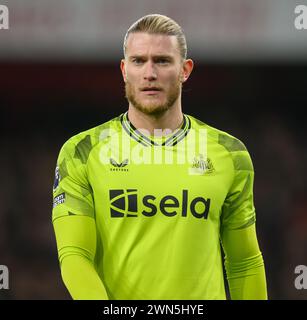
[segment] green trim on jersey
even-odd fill
[[[95,267],[106,288],[110,299],[225,299],[225,293],[220,242],[220,231],[242,230],[255,223],[255,211],[253,201],[253,186],[254,172],[252,162],[248,152],[241,141],[186,114],[182,126],[172,134],[161,140],[146,136],[132,126],[126,113],[99,126],[81,133],[69,139],[63,146],[58,157],[56,177],[54,187],[53,222],[60,218],[73,215],[80,216],[88,216],[94,219],[97,231],[97,246],[94,259]],[[161,162],[156,162],[157,152],[161,152]],[[195,142],[195,153],[191,152],[191,141]],[[168,159],[173,159],[173,163],[167,163]],[[186,159],[182,163],[177,159]]]

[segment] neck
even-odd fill
[[[183,121],[183,115],[180,104],[177,106],[175,105],[163,113],[158,115],[148,115],[137,109],[130,103],[129,105],[128,114],[129,121],[138,129],[146,129],[152,136],[155,129],[163,129],[161,130],[169,129],[173,132],[180,127]]]

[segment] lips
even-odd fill
[[[162,90],[158,87],[145,87],[140,90],[142,91],[160,91]]]
[[[145,87],[141,89],[141,91],[148,95],[154,95],[161,91],[161,89],[157,87]]]

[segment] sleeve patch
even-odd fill
[[[56,166],[55,172],[55,176],[53,188],[53,190],[54,192],[57,188],[61,179],[60,170],[59,171],[59,166]]]
[[[66,196],[65,198],[65,194],[64,192],[60,194],[55,197],[53,201],[53,207],[54,209],[57,205],[62,204],[65,202]]]

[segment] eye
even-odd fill
[[[141,58],[133,58],[132,61],[134,64],[139,65],[143,63],[145,61]]]
[[[169,62],[169,60],[165,58],[160,58],[156,60],[157,63],[163,65],[170,63]]]

